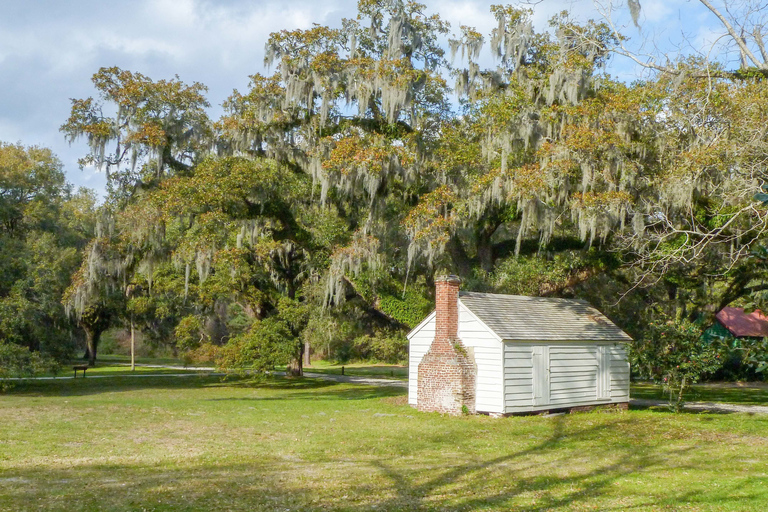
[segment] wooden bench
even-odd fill
[[[88,365],[75,365],[74,367],[73,365],[74,374],[74,378],[77,378],[77,372],[82,370],[83,374],[83,378],[85,378],[85,374],[87,369],[88,369]]]

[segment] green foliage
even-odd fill
[[[359,317],[354,309],[348,303],[341,308],[314,308],[302,333],[302,338],[309,343],[316,357],[341,362],[348,362],[352,356],[350,346],[351,342],[360,331],[356,324]]]
[[[723,366],[723,352],[721,348],[702,339],[702,329],[695,324],[685,321],[671,322],[652,322],[647,325],[642,337],[634,341],[631,348],[630,357],[633,368],[640,376],[653,379],[656,383],[661,383],[669,398],[670,407],[677,411],[683,410],[683,395],[690,385],[696,383],[703,377],[713,373]]]
[[[70,185],[66,183],[61,165],[57,158],[47,149],[0,143],[0,340],[42,352],[60,362],[72,356],[74,349],[73,326],[67,318],[61,300],[82,255],[81,251],[91,234],[95,199],[92,192],[83,190],[73,195]]]
[[[208,89],[198,82],[188,85],[177,79],[155,81],[141,74],[114,67],[102,67],[91,79],[101,98],[73,99],[70,118],[59,128],[70,142],[84,137],[87,141],[90,151],[80,162],[81,166],[93,165],[106,170],[107,186],[113,200],[118,198],[122,203],[130,199],[129,191],[140,182],[149,182],[160,179],[167,173],[173,174],[185,171],[193,160],[192,156],[205,151],[204,137],[210,130],[208,117],[204,109],[210,105],[203,95]],[[103,113],[113,108],[117,112],[113,118]]]
[[[734,337],[723,325],[717,322],[705,331],[702,338],[704,342],[715,345],[723,351],[723,366],[716,376],[729,380],[759,380],[768,377],[766,373],[768,369],[768,338],[745,337],[741,338]]]
[[[409,284],[404,294],[393,286],[384,288],[379,290],[378,299],[378,307],[381,311],[401,324],[411,329],[418,325],[434,307],[434,304],[430,298],[430,294],[423,277],[419,277],[415,282]]]
[[[401,364],[407,361],[408,355],[408,340],[402,333],[394,331],[377,331],[373,335],[365,334],[354,339],[352,343],[350,356],[348,360],[359,361],[368,361],[395,364]]]
[[[33,377],[39,374],[49,372],[56,373],[59,369],[59,365],[53,358],[43,355],[38,352],[32,352],[27,347],[23,347],[15,344],[6,342],[0,339],[0,391],[10,389],[12,382],[6,381],[5,382],[1,379]]]
[[[196,315],[191,315],[183,318],[179,321],[174,331],[174,335],[176,347],[183,351],[189,351],[199,348],[203,343],[210,342],[210,338],[204,331],[204,325],[202,319]]]
[[[264,320],[254,323],[248,331],[231,339],[219,352],[216,362],[217,366],[223,369],[242,372],[254,371],[259,373],[273,370],[276,366],[288,364],[296,354],[300,341],[294,335],[288,322],[278,317],[270,317]]]
[[[510,257],[499,262],[494,270],[488,277],[489,283],[496,292],[506,294],[539,296],[563,289],[568,283],[569,278],[588,264],[585,258],[575,251],[571,251],[563,253],[556,254],[554,258],[548,259],[538,256],[516,257]]]
[[[442,43],[450,27],[418,2],[365,0],[356,14],[335,27],[275,31],[267,42],[265,60],[277,67],[273,76],[254,75],[246,92],[233,91],[218,122],[208,120],[204,85],[152,78],[114,67],[101,69],[92,77],[97,97],[76,100],[62,130],[70,141],[86,138],[89,151],[81,162],[106,168],[110,196],[97,224],[86,197],[52,200],[53,190],[65,188],[58,162],[44,151],[2,146],[0,186],[14,192],[0,195],[0,308],[9,316],[0,322],[0,334],[31,348],[34,340],[65,325],[52,313],[75,260],[83,262],[64,300],[91,341],[98,342],[99,329],[135,319],[150,343],[210,354],[229,339],[224,355],[235,366],[268,367],[276,363],[264,351],[292,345],[289,361],[299,371],[303,341],[318,354],[344,361],[363,358],[402,360],[403,337],[394,330],[417,325],[432,307],[427,283],[437,270],[460,274],[469,288],[513,294],[582,297],[613,311],[622,326],[641,333],[645,319],[661,313],[681,320],[767,289],[768,265],[744,258],[765,239],[768,216],[754,213],[768,202],[767,187],[755,190],[764,171],[768,98],[764,84],[745,73],[735,77],[693,58],[676,64],[674,76],[663,74],[630,85],[613,80],[602,71],[620,37],[605,23],[576,23],[564,12],[552,18],[550,31],[536,33],[531,10],[492,5],[494,27],[487,40],[498,65],[480,68],[486,36],[465,25],[449,44],[463,63],[449,66]],[[447,76],[453,76],[462,111],[452,111]],[[743,359],[760,368],[759,344]],[[95,227],[100,235],[87,246],[87,259],[78,253]],[[289,332],[282,346],[276,339],[281,328]],[[38,191],[23,197],[13,195],[28,188]]]

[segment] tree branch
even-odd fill
[[[748,47],[741,35],[737,33],[735,29],[723,15],[707,0],[698,0],[707,8],[719,19],[728,32],[729,34],[739,47],[742,53],[748,57],[755,65],[758,69],[768,69],[768,62],[761,62]]]

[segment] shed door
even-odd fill
[[[597,396],[598,399],[611,399],[611,360],[610,347],[602,345],[598,347],[599,367],[598,365]]]
[[[532,350],[533,368],[532,377],[533,375],[533,406],[548,405],[550,401],[550,367],[549,346],[533,346]]]

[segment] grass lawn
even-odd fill
[[[768,383],[703,383],[692,386],[684,395],[685,401],[719,402],[746,405],[759,405],[768,406]],[[668,396],[663,393],[662,386],[648,383],[632,383],[631,388],[631,398],[668,400]]]
[[[190,367],[201,366],[208,367],[213,366],[213,363],[205,363],[201,364],[191,363],[186,363],[180,359],[174,358],[150,357],[136,357],[134,361],[138,364],[145,364]],[[112,354],[98,355],[97,364],[104,363],[130,363],[130,355]]]
[[[393,378],[405,381],[408,377],[408,367],[400,365],[361,363],[338,364],[322,360],[312,361],[312,365],[304,368],[305,371],[311,373],[334,374],[339,375],[343,366],[345,375],[384,378]]]
[[[200,374],[201,370],[172,369],[168,368],[158,368],[137,366],[133,372],[130,367],[123,364],[116,364],[112,362],[101,361],[97,361],[96,367],[89,367],[85,374],[86,378],[96,376],[117,376],[141,374],[174,374]],[[50,374],[44,374],[40,376],[48,377],[52,376],[61,377],[71,377],[75,374],[71,366],[76,365],[87,364],[84,362],[79,361],[64,365],[56,375]],[[83,376],[83,372],[79,370],[77,378],[79,379]],[[151,363],[154,364],[165,364],[163,363]]]
[[[768,499],[768,416],[737,414],[675,414],[645,410],[494,419],[482,416],[453,418],[417,412],[404,404],[404,390],[300,379],[277,378],[261,382],[200,376],[182,378],[104,379],[30,382],[0,397],[0,510],[406,510],[766,510]]]

